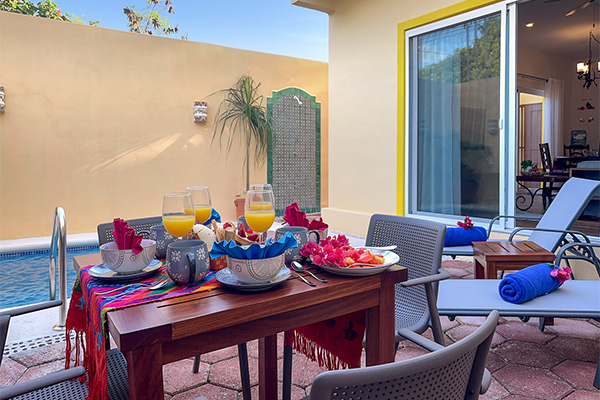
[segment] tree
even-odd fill
[[[220,104],[217,111],[215,127],[212,140],[218,137],[220,144],[225,134],[225,127],[229,126],[229,136],[227,140],[227,152],[230,149],[236,133],[246,145],[246,153],[244,163],[246,171],[246,190],[249,189],[250,150],[252,141],[254,142],[255,154],[255,164],[260,165],[266,158],[268,147],[268,140],[272,132],[272,126],[267,116],[266,108],[263,104],[264,96],[257,94],[261,83],[256,84],[251,76],[245,75],[237,80],[233,87],[219,91],[225,93],[225,97]]]
[[[134,6],[123,8],[123,12],[127,16],[129,29],[132,33],[133,32],[151,35],[159,34],[169,35],[180,32],[177,25],[173,27],[162,13],[166,12],[169,14],[174,14],[174,9],[170,0],[164,0],[164,5],[162,0],[147,0],[148,6],[137,12]],[[181,38],[186,40],[186,37]]]
[[[51,19],[80,23],[86,23],[81,17],[74,16],[66,12],[63,14],[59,6],[54,1],[46,0],[35,3],[29,0],[0,0],[0,11],[5,11]],[[93,25],[98,25],[98,21],[89,21],[88,24]]]

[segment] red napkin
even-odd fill
[[[124,250],[131,249],[135,254],[139,254],[143,250],[142,243],[143,235],[138,235],[133,228],[130,228],[128,222],[127,222],[120,218],[115,218],[113,222],[114,229],[113,234],[116,243],[119,250]]]
[[[283,218],[285,222],[291,226],[298,226],[305,227],[310,230],[323,230],[328,228],[327,224],[323,222],[322,218],[315,219],[310,222],[307,217],[305,212],[300,211],[298,204],[295,202],[290,205],[286,207],[285,212]]]

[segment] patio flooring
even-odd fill
[[[555,319],[553,326],[547,326],[543,332],[539,331],[536,318],[524,324],[517,318],[501,318],[486,365],[494,377],[491,387],[481,399],[504,399],[508,400],[531,399],[566,399],[571,400],[600,399],[600,391],[592,386],[600,351],[600,322],[586,319]],[[187,359],[163,366],[165,399],[186,400],[202,396],[212,399],[242,399],[236,346],[202,355],[199,374],[192,374],[193,359]],[[7,385],[41,376],[64,367],[64,353],[65,343],[61,342],[7,356],[0,367],[0,385]],[[300,399],[309,393],[312,380],[324,369],[300,354],[294,354],[292,399]],[[442,318],[447,343],[461,339],[474,330],[484,318],[464,317],[452,321]],[[443,267],[449,270],[454,278],[473,278],[473,263],[468,259],[443,261]],[[258,398],[258,378],[257,341],[249,342],[250,371],[253,398]],[[413,344],[401,343],[395,360],[402,360],[424,354],[424,350]],[[279,345],[280,361],[279,370],[281,374],[283,339],[280,335]],[[425,334],[431,336],[429,331]]]

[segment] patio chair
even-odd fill
[[[570,241],[578,241],[582,233],[570,230],[592,197],[596,188],[600,187],[600,181],[596,181],[578,178],[571,178],[563,185],[558,193],[534,228],[517,228],[510,234],[509,241],[519,232],[526,230],[532,230],[531,234],[527,240],[532,241],[549,251],[555,252],[560,245]],[[464,246],[444,247],[443,254],[454,257],[459,256],[473,256],[473,246]],[[501,219],[529,219],[515,216],[497,216],[490,221],[487,232],[489,238],[494,223]]]
[[[246,342],[238,345],[238,353],[242,385],[243,399],[251,399],[247,346]],[[151,217],[127,220],[131,228],[135,229],[137,233],[144,233],[146,238],[147,237],[152,226],[162,223],[162,216],[157,217]],[[108,223],[103,223],[98,225],[97,229],[98,233],[99,245],[115,240],[112,234],[114,230],[113,222]],[[195,373],[199,373],[200,359],[200,355],[194,357],[193,372]]]
[[[422,399],[465,399],[474,400],[479,398],[479,393],[488,389],[482,387],[485,363],[499,317],[497,312],[493,311],[478,329],[463,339],[447,347],[431,342],[427,348],[431,353],[403,361],[363,368],[324,372],[317,376],[313,382],[310,393],[309,400],[376,398],[389,399],[393,398]]]
[[[88,387],[86,383],[81,383],[77,378],[86,374],[85,369],[80,366],[49,374],[37,379],[8,386],[0,387],[0,399],[47,399],[51,400],[60,399],[67,399],[71,400],[86,399],[88,392]],[[116,349],[107,352],[108,394],[110,400],[128,400],[127,364],[124,355]],[[62,305],[62,301],[56,300],[10,309],[0,313],[0,343],[3,349],[6,342],[11,317],[42,310]],[[4,353],[0,352],[0,364]]]
[[[450,279],[439,283],[436,308],[439,314],[453,318],[457,316],[481,316],[486,315],[492,310],[497,310],[501,316],[518,317],[525,321],[532,317],[540,317],[540,330],[544,329],[544,318],[548,317],[571,318],[600,318],[600,280],[583,280],[575,279],[564,282],[562,286],[555,291],[520,304],[515,304],[504,301],[498,293],[498,286],[501,280],[489,279],[483,280],[461,279]],[[575,260],[585,260],[600,270],[600,261],[594,251],[600,250],[600,243],[571,243],[564,246],[559,250],[555,260],[555,265],[561,265],[562,261]],[[593,385],[600,390],[600,360]]]
[[[158,224],[161,224],[162,220],[161,215],[156,217],[150,217],[126,220],[131,228],[135,229],[138,234],[144,234],[144,237],[147,239],[150,233],[151,227]],[[97,228],[99,243],[100,245],[104,244],[108,242],[114,241],[113,233],[114,229],[113,222],[106,223],[98,224]]]
[[[395,251],[399,256],[398,264],[408,268],[408,280],[396,285],[395,296],[395,313],[396,347],[401,340],[408,339],[420,345],[426,340],[420,335],[431,325],[435,342],[444,345],[444,334],[435,308],[431,309],[428,305],[435,302],[438,281],[449,278],[450,274],[444,270],[440,271],[442,251],[446,228],[443,224],[425,220],[398,216],[375,214],[371,218],[366,238],[366,246],[380,246],[397,245]],[[283,385],[283,399],[289,399],[291,387],[292,351],[291,346],[284,346]]]

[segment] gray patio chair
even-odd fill
[[[444,224],[425,220],[398,216],[375,214],[371,218],[366,238],[366,246],[382,246],[397,245],[395,251],[399,256],[398,264],[408,268],[408,280],[396,285],[395,296],[395,315],[396,347],[401,340],[408,339],[420,345],[427,342],[420,334],[431,325],[435,341],[444,346],[444,334],[435,307],[430,308],[428,304],[435,304],[437,284],[440,280],[449,278],[450,274],[444,270],[440,270],[442,251],[446,228]],[[292,348],[284,345],[283,386],[283,396],[285,400],[289,399],[291,390]]]
[[[600,280],[568,280],[558,289],[548,294],[541,296],[520,304],[515,304],[504,301],[498,293],[498,286],[501,280],[489,279],[483,280],[461,279],[452,279],[440,282],[438,289],[437,307],[439,314],[452,318],[458,316],[481,316],[486,315],[492,310],[497,310],[501,316],[518,317],[525,321],[531,317],[588,318],[600,319]],[[560,248],[555,261],[555,265],[561,265],[562,261],[575,260],[585,260],[598,268],[600,261],[593,250],[600,249],[600,243],[570,243]],[[596,388],[600,389],[600,362],[599,360],[594,384]],[[540,324],[540,330],[544,329],[543,320]]]
[[[572,227],[592,197],[596,188],[600,187],[600,181],[596,181],[578,178],[571,178],[564,184],[539,221],[535,228],[517,228],[512,234],[509,240],[518,232],[528,230],[533,231],[527,240],[532,241],[549,251],[555,252],[560,245],[572,241],[580,241],[580,232],[572,231]],[[444,247],[443,254],[454,257],[459,256],[473,256],[473,246],[454,246],[452,247]],[[525,218],[514,216],[498,216],[490,221],[487,232],[489,238],[494,223],[501,219],[517,219],[533,220],[529,218]]]
[[[135,229],[137,234],[144,234],[144,237],[147,239],[150,233],[152,226],[162,223],[162,219],[161,215],[156,217],[150,217],[126,220],[131,228]],[[101,245],[114,240],[113,234],[114,228],[113,222],[106,223],[98,224],[97,228],[99,243]]]
[[[251,399],[251,394],[249,371],[247,346],[246,342],[238,345],[238,354],[242,387],[243,398],[248,400]],[[152,226],[162,223],[162,216],[152,217],[126,220],[131,228],[135,229],[138,234],[141,232],[145,233],[145,237],[149,233]],[[99,243],[100,245],[114,240],[112,233],[114,230],[113,222],[99,224],[97,228]],[[200,355],[194,357],[193,372],[198,374],[200,362]]]
[[[76,378],[85,375],[86,371],[80,366],[49,374],[37,379],[8,386],[0,387],[0,399],[15,399],[24,400],[35,399],[40,400],[44,399],[53,400],[66,399],[71,400],[86,399],[88,392],[88,387],[86,383],[82,383]],[[124,400],[128,399],[127,363],[122,353],[114,349],[107,352],[108,394],[110,400]],[[4,350],[11,317],[59,306],[63,303],[59,300],[45,302],[16,308],[0,312],[0,344]],[[0,364],[4,353],[0,352]]]
[[[485,363],[498,320],[498,313],[494,310],[478,329],[463,339],[447,347],[431,342],[427,348],[433,352],[404,361],[363,368],[324,372],[316,377],[312,384],[309,400],[322,400],[329,399],[342,400],[376,398],[387,399],[398,398],[415,399],[466,399],[473,400],[478,399],[480,392],[485,392],[488,387],[482,388]]]

